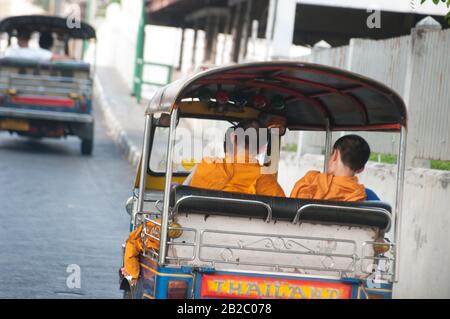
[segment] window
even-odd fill
[[[174,174],[187,174],[205,157],[224,157],[224,137],[227,129],[233,125],[226,121],[181,118],[176,131],[176,138],[174,152]],[[154,134],[149,163],[150,171],[155,173],[164,174],[166,170],[167,150],[169,135],[169,128],[163,127],[156,127]]]

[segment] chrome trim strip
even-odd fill
[[[94,119],[92,115],[88,114],[84,114],[68,113],[56,111],[31,110],[27,109],[17,109],[2,107],[0,107],[0,117],[8,117],[26,119],[35,119],[40,120],[59,121],[67,122],[88,123],[93,123]]]

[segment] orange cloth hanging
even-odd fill
[[[140,270],[139,255],[145,251],[143,250],[150,250],[152,249],[156,251],[159,250],[159,241],[154,239],[147,236],[145,238],[145,242],[143,241],[142,234],[144,224],[142,224],[131,233],[125,245],[124,264],[124,271],[134,279],[139,277]],[[155,237],[159,237],[160,226],[147,221],[147,232],[155,236]],[[156,221],[159,223],[159,220]]]

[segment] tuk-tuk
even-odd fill
[[[139,256],[140,270],[139,278],[133,281],[125,275],[120,274],[120,286],[126,298],[183,298],[337,298],[348,299],[391,298],[393,283],[398,280],[399,247],[405,159],[407,112],[402,98],[383,84],[350,72],[322,65],[296,62],[266,62],[234,65],[208,70],[189,79],[174,82],[156,92],[146,112],[143,149],[132,196],[126,206],[131,219],[131,231],[143,223],[142,241],[153,240],[159,243],[158,249],[147,249]],[[331,153],[332,132],[360,131],[400,133],[397,173],[397,191],[394,209],[387,203],[379,201],[345,202],[274,197],[198,189],[183,184],[198,159],[181,151],[183,145],[195,145],[205,137],[210,140],[222,135],[216,131],[246,119],[254,119],[269,116],[285,118],[285,129],[295,131],[322,131],[326,133],[325,150],[325,164]],[[270,155],[271,172],[277,174],[283,129],[276,129],[279,133],[272,135],[266,156]],[[215,130],[209,134],[193,132],[202,127]],[[302,176],[291,176],[296,180]]]
[[[9,46],[19,30],[24,30],[30,34],[37,32],[50,34],[62,52],[71,59],[50,61],[30,58],[7,56],[2,57],[2,52],[0,47],[0,131],[8,131],[23,136],[38,138],[48,137],[59,138],[73,135],[81,138],[81,153],[88,156],[93,152],[94,129],[94,119],[92,113],[92,99],[93,83],[90,64],[81,61],[84,41],[90,40],[94,41],[96,37],[95,29],[87,23],[82,22],[78,25],[71,26],[66,18],[52,16],[28,15],[9,17],[0,22],[0,35],[6,34]],[[76,54],[78,59],[73,59]]]

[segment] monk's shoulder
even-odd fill
[[[273,196],[282,197],[286,197],[284,190],[282,188],[273,174],[261,174],[259,178],[257,179],[256,184],[256,194],[259,195]]]
[[[259,182],[265,182],[278,183],[276,178],[275,175],[271,174],[260,174],[257,180]]]
[[[305,174],[304,178],[306,181],[310,181],[314,180],[322,174],[320,171],[312,170],[310,171],[309,171]]]

